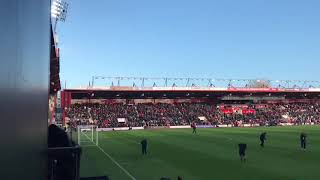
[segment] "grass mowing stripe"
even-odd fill
[[[123,139],[128,142],[140,145],[140,143],[136,141],[130,139],[122,135],[120,138]]]
[[[133,180],[135,180],[137,179],[133,176],[124,168],[113,158],[99,146],[97,145],[95,146],[102,152],[115,164],[127,175]],[[90,141],[90,136],[89,138],[86,134],[82,133],[87,137]]]

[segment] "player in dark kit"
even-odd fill
[[[302,150],[306,150],[306,141],[307,135],[305,133],[301,133],[300,136],[300,142]]]
[[[266,137],[267,133],[265,132],[261,134],[260,137],[260,143],[261,141],[260,146],[263,147],[264,147],[264,144],[266,140]]]
[[[245,162],[246,160],[246,154],[247,144],[244,144],[242,143],[238,145],[239,147],[239,153],[241,162]]]
[[[141,142],[142,151],[142,155],[146,155],[147,153],[147,145],[148,143],[146,139],[143,139]]]
[[[191,126],[193,130],[193,134],[196,134],[197,133],[196,128],[197,128],[195,123],[192,123]]]

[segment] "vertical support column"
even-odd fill
[[[63,91],[65,90],[61,91],[60,95],[61,105],[60,105],[62,112],[61,111],[62,115],[62,123],[65,124],[65,115],[66,117],[65,109],[66,105],[65,100],[65,91]]]
[[[91,141],[94,142],[94,137],[93,139],[94,133],[93,134],[94,126],[92,124],[91,131]]]
[[[95,77],[93,75],[92,77],[92,81],[91,86],[93,89],[94,85],[94,81]]]
[[[78,137],[78,145],[80,145],[80,127],[78,125],[77,129]]]
[[[98,138],[99,140],[98,131],[97,129],[96,131],[96,144],[98,147],[99,143],[97,142],[99,142]]]
[[[11,128],[2,128],[0,138],[1,146],[0,155],[1,162],[5,162],[0,172],[0,179],[26,179],[41,180],[48,179],[49,175],[48,170],[48,141],[48,99],[50,79],[50,47],[51,41],[50,10],[51,0],[0,0],[0,35],[1,39],[0,44],[0,101],[1,126]]]

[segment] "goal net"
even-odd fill
[[[98,135],[97,126],[91,125],[85,125],[87,126],[82,125],[77,127],[77,141],[79,145],[84,146],[91,146],[98,145]]]

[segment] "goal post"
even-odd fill
[[[99,131],[97,127],[96,130],[96,145],[99,146]]]
[[[97,126],[93,125],[79,125],[77,128],[77,143],[80,145],[98,145],[98,135]]]

